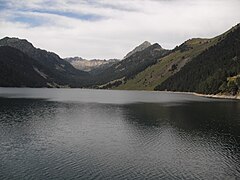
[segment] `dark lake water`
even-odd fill
[[[220,100],[209,99],[185,94],[177,94],[161,92],[121,91],[66,89],[54,89],[0,88],[0,179],[14,179],[18,180],[25,179],[143,179],[240,179],[240,101]]]

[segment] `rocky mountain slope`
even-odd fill
[[[151,43],[147,41],[144,41],[143,43],[136,47],[131,51],[128,53],[127,54],[124,58],[125,59],[129,57],[137,52],[138,52],[142,51],[152,45],[151,44]]]
[[[84,59],[80,57],[71,57],[69,58],[65,58],[65,60],[69,62],[71,64],[77,69],[91,73],[96,74],[101,71],[120,61],[121,60],[116,59],[102,60],[95,59],[91,60]]]

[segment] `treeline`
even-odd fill
[[[219,37],[219,42],[215,45],[206,50],[195,58],[190,62],[183,67],[179,72],[172,76],[161,84],[156,86],[155,90],[165,90],[178,91],[195,92],[207,94],[215,94],[223,92],[228,92],[234,95],[237,93],[240,88],[239,78],[240,70],[240,26],[239,24],[223,37]]]

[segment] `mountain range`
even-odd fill
[[[95,59],[90,60],[84,59],[80,57],[71,57],[63,59],[67,61],[71,64],[77,69],[88,72],[91,74],[97,74],[103,71],[114,64],[120,61],[119,59],[111,59],[107,60]]]
[[[63,59],[54,53],[34,47],[31,43],[24,39],[12,38],[7,37],[0,40],[0,76],[0,86],[7,87],[75,87],[113,89],[138,90],[150,90],[195,92],[206,94],[217,94],[238,95],[240,90],[240,25],[238,24],[226,32],[213,38],[194,38],[188,40],[171,50],[164,49],[158,43],[152,44],[146,41],[141,44],[128,53],[122,60],[115,59],[105,60],[88,60],[78,57],[72,57]]]

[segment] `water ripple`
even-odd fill
[[[47,101],[40,99],[0,99],[0,179],[100,179],[217,179],[236,179],[240,177],[240,126],[239,122],[240,116],[240,104],[236,102],[214,101],[204,101],[196,102],[196,100],[185,102],[190,96],[185,97],[184,101],[178,100],[177,106],[171,103],[176,100],[171,99],[169,103],[165,101],[160,103],[152,102],[153,94],[150,102],[124,103],[123,99],[116,100],[112,103],[96,103],[91,100],[87,102],[78,100],[73,102],[66,101],[67,95],[63,101]],[[126,94],[118,97],[131,96],[133,92]],[[103,95],[101,91],[102,98],[106,98],[107,94]],[[143,96],[144,92],[135,96]],[[108,98],[105,102],[111,102]],[[78,98],[82,97],[78,93]],[[97,97],[98,101],[101,97]]]

